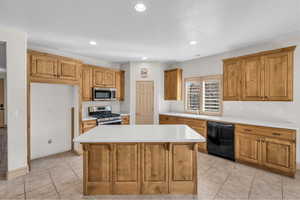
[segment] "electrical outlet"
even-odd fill
[[[51,144],[52,143],[52,139],[49,139],[48,142],[48,144]]]

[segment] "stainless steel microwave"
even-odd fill
[[[112,101],[116,100],[116,89],[114,88],[93,88],[93,100],[96,101]]]

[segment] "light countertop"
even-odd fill
[[[253,119],[241,117],[220,116],[215,116],[201,115],[185,113],[167,112],[169,113],[159,113],[163,115],[191,118],[213,121],[223,122],[234,123],[252,125],[269,127],[280,128],[296,130],[298,131],[299,127],[297,127],[295,123],[289,122],[276,120],[258,119]]]
[[[137,142],[198,142],[204,142],[207,140],[202,136],[197,133],[197,132],[185,125],[122,125],[118,126],[110,125],[104,126],[98,126],[90,130],[85,133],[74,139],[74,142],[83,143],[102,143]]]

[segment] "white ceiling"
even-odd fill
[[[206,56],[244,47],[270,40],[282,35],[300,30],[300,0],[0,0],[0,26],[8,26],[28,31],[30,45],[39,45],[46,48],[56,49],[81,55],[121,62],[139,60],[144,56],[157,61],[180,61],[195,58],[195,55]],[[143,2],[147,7],[146,13],[138,13],[133,9],[136,2]],[[192,46],[188,45],[190,40],[196,40],[199,44]],[[98,44],[94,46],[89,45],[89,40],[95,40]]]

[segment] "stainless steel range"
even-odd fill
[[[121,124],[122,120],[120,114],[118,114],[112,113],[112,111],[111,106],[92,106],[88,108],[89,114],[89,116],[97,118],[97,125],[116,125]]]

